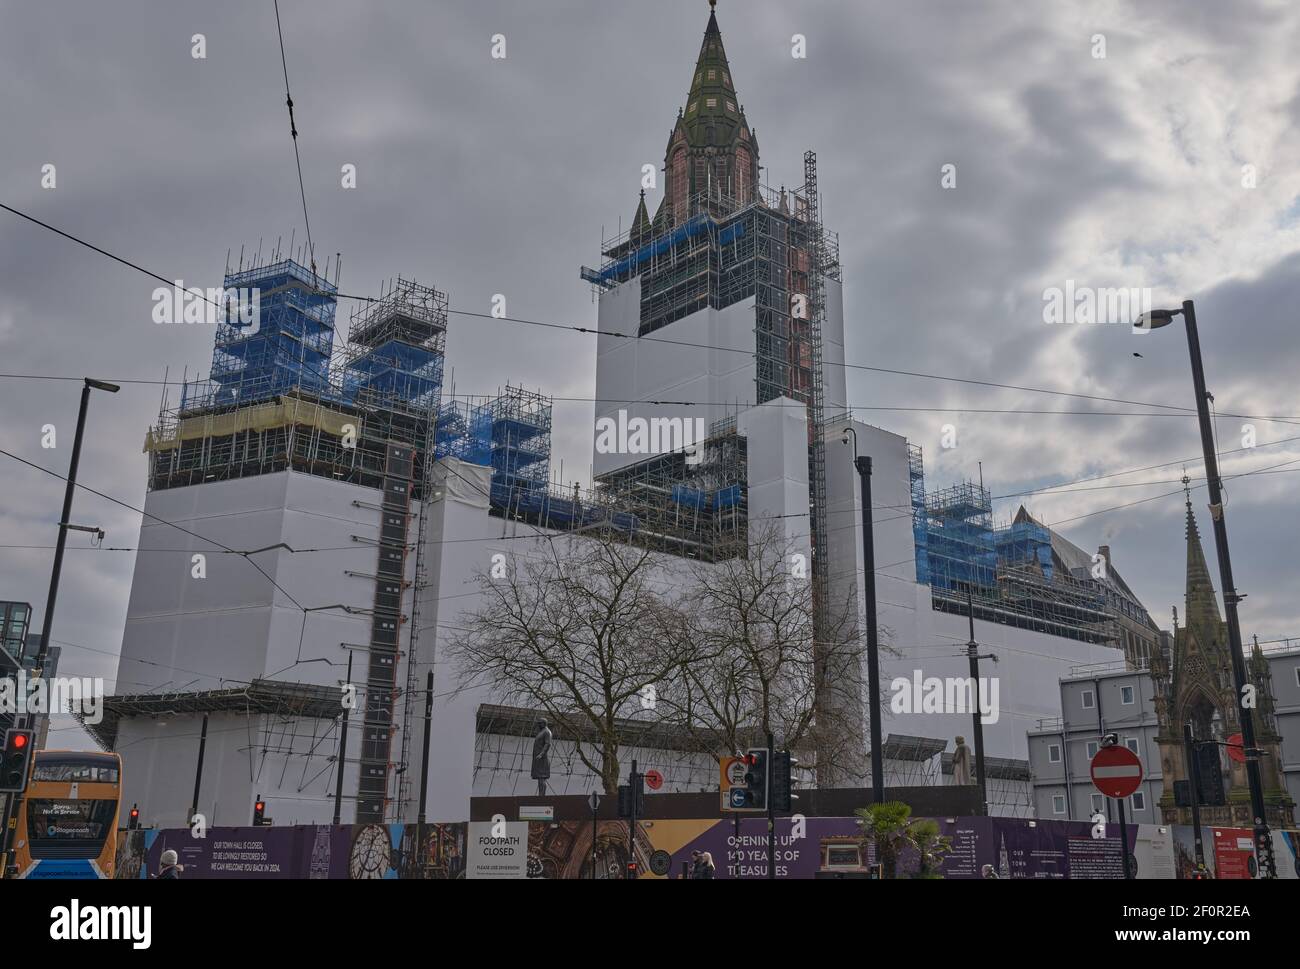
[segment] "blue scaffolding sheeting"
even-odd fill
[[[547,516],[572,525],[577,511],[565,508],[565,500],[548,496],[551,422],[552,407],[550,397],[508,386],[504,393],[481,403],[451,401],[440,410],[436,438],[436,456],[448,456],[491,467],[490,502],[493,507]]]
[[[1016,565],[1033,565],[1049,583],[1053,578],[1053,563],[1050,531],[1040,523],[1026,522],[1016,522],[997,532],[996,543],[999,564]]]
[[[216,329],[210,380],[187,383],[182,391],[181,410],[255,402],[272,398],[291,389],[303,389],[322,396],[333,396],[330,375],[337,287],[292,260],[286,260],[225,275],[224,284],[226,291],[245,291],[248,299],[241,302],[241,309],[255,311],[251,323],[232,315]]]

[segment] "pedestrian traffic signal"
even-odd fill
[[[788,750],[774,752],[771,773],[771,789],[770,794],[773,800],[773,808],[775,812],[787,813],[792,810],[792,802],[798,799],[793,792],[793,769],[798,766],[798,761],[792,757]]]
[[[764,748],[751,748],[745,755],[746,772],[744,778],[746,788],[745,807],[752,809],[767,809],[769,774],[768,749]]]
[[[265,803],[260,796],[254,805],[253,822],[253,826],[261,826],[266,824],[265,816]]]
[[[34,744],[34,731],[18,728],[11,728],[6,731],[3,751],[0,755],[0,792],[13,793],[21,793],[26,789]]]
[[[139,828],[139,812],[137,804],[136,806],[134,803],[129,813],[129,829],[133,830]]]

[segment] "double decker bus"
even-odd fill
[[[45,750],[34,753],[31,776],[19,811],[14,835],[16,871],[20,878],[113,878],[116,852],[122,765],[118,753]]]

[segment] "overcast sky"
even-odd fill
[[[805,148],[817,150],[826,224],[841,236],[849,362],[1189,408],[1194,403],[1182,326],[1136,337],[1125,325],[1045,324],[1044,293],[1054,288],[1150,287],[1157,305],[1195,298],[1226,473],[1284,467],[1228,482],[1228,515],[1245,637],[1300,637],[1296,489],[1300,476],[1300,355],[1300,5],[1278,2],[784,2],[721,0],[718,15],[739,98],[757,132],[767,183],[799,185]],[[342,290],[368,295],[398,272],[449,291],[453,309],[484,313],[500,292],[511,316],[592,326],[596,310],[578,267],[598,264],[600,239],[633,217],[643,163],[660,166],[671,125],[684,102],[708,13],[707,2],[280,2],[316,257],[343,253]],[[0,2],[0,200],[186,285],[219,286],[227,252],[304,234],[272,2]],[[1193,478],[1202,473],[1196,423],[1187,413],[851,370],[847,388],[860,417],[922,445],[932,487],[980,472],[996,496],[1170,461],[1171,466],[1096,482],[1106,488],[1024,498],[1031,511],[1088,550],[1109,542],[1114,562],[1162,627],[1183,598],[1185,550],[1182,494],[1115,508],[1176,490],[1184,459]],[[211,327],[153,324],[150,279],[0,210],[0,372],[153,381],[209,367]],[[595,341],[582,334],[455,315],[447,348],[457,393],[492,393],[509,381],[578,401],[556,403],[554,453],[570,477],[590,464]],[[71,535],[53,639],[64,645],[61,673],[115,677],[135,554],[96,550]],[[0,596],[43,608],[62,489],[57,480],[0,455]],[[95,398],[79,477],[87,485],[139,508],[145,497],[144,431],[157,415],[162,387],[144,382]],[[77,382],[0,377],[0,447],[65,474],[78,402]],[[72,519],[105,527],[109,546],[135,546],[140,515],[81,491]],[[1192,495],[1213,562],[1204,488]],[[1146,416],[1049,416],[1025,411],[1112,411]],[[357,188],[341,187],[342,165],[357,166]],[[56,425],[58,448],[42,449],[44,424]],[[943,424],[955,425],[957,447],[941,448]],[[1242,449],[1242,424],[1254,425],[1256,448]],[[998,501],[998,517],[1010,518],[1021,498]],[[792,57],[792,35],[806,37],[806,58]],[[494,34],[506,37],[506,58],[491,57]],[[193,34],[205,35],[206,58],[193,58]],[[55,188],[42,188],[42,166],[55,165]],[[955,165],[956,187],[941,186],[943,166]]]

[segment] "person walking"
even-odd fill
[[[176,850],[168,849],[161,854],[159,873],[155,877],[160,880],[180,879],[183,868],[178,862],[178,856]]]
[[[696,864],[694,877],[700,879],[714,879],[716,869],[710,852],[700,852],[699,857]]]

